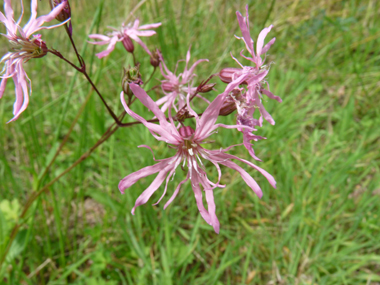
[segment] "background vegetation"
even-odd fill
[[[272,91],[284,99],[281,104],[271,100],[265,104],[276,121],[275,127],[266,123],[257,133],[269,138],[255,144],[256,153],[264,161],[257,164],[274,175],[277,181],[278,189],[272,189],[265,179],[254,170],[248,170],[263,188],[264,196],[260,201],[249,189],[237,173],[224,168],[222,181],[228,187],[215,191],[217,214],[222,223],[219,236],[200,218],[190,186],[186,185],[171,206],[164,212],[162,204],[151,206],[159,197],[159,192],[133,216],[129,213],[136,199],[154,177],[141,180],[124,195],[120,194],[117,187],[119,180],[130,173],[153,163],[151,152],[136,147],[141,144],[151,145],[159,159],[173,153],[163,144],[158,144],[144,127],[120,129],[85,161],[57,182],[33,204],[0,271],[0,284],[373,284],[380,284],[380,227],[379,223],[380,169],[379,135],[380,115],[380,52],[380,3],[375,0],[360,1],[260,0],[249,2],[252,35],[257,35],[263,27],[273,23],[274,27],[269,36],[278,38],[270,51],[269,61],[275,61],[268,76]],[[0,103],[0,256],[4,250],[12,228],[16,224],[27,197],[58,175],[96,142],[112,122],[104,107],[84,79],[62,62],[50,55],[44,58],[28,62],[25,67],[33,83],[33,94],[27,111],[14,123],[5,124],[12,117],[13,87],[11,81]],[[200,81],[224,67],[236,65],[229,55],[230,50],[237,56],[243,45],[232,36],[240,35],[235,14],[236,9],[243,12],[247,2],[219,0],[148,0],[135,14],[144,23],[162,22],[158,35],[147,40],[149,47],[159,46],[170,68],[174,68],[175,62],[185,57],[188,46],[192,44],[192,60],[208,58],[210,62],[201,64],[196,70]],[[100,90],[119,114],[122,110],[119,98],[122,67],[131,63],[131,58],[119,45],[109,58],[99,60],[93,55],[103,49],[86,44],[87,34],[97,31],[104,32],[107,26],[119,26],[138,1],[113,0],[71,1],[74,37]],[[43,32],[43,37],[49,45],[75,60],[63,28]],[[70,138],[46,177],[40,177],[77,114],[79,119]],[[225,129],[215,136],[215,148],[235,144],[242,139],[238,133]],[[142,49],[135,45],[145,79],[152,69]],[[239,156],[248,157],[244,147],[238,147],[231,151]],[[39,2],[41,14],[49,9],[47,1]],[[6,41],[2,38],[2,55],[9,49]],[[180,179],[180,174],[168,185],[173,189]],[[226,86],[216,79],[218,91]],[[133,108],[139,112],[144,111],[137,103]],[[234,121],[234,114],[224,120],[230,122]],[[158,84],[158,80],[153,80],[148,87]]]

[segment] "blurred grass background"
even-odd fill
[[[174,154],[163,144],[157,143],[146,129],[140,126],[119,130],[86,160],[56,183],[34,203],[0,271],[0,284],[380,284],[380,229],[379,220],[380,180],[379,153],[380,97],[380,38],[379,2],[374,0],[360,1],[293,1],[224,1],[148,0],[135,14],[144,23],[162,22],[157,35],[144,41],[152,48],[156,45],[161,49],[171,71],[177,60],[185,58],[188,45],[192,45],[192,61],[207,57],[211,62],[200,64],[196,71],[199,81],[225,67],[237,66],[228,54],[231,50],[236,57],[244,45],[232,36],[240,35],[235,13],[249,3],[251,32],[254,40],[264,26],[275,25],[267,39],[277,37],[267,61],[273,61],[269,75],[270,89],[284,100],[281,104],[269,99],[265,106],[277,122],[274,127],[266,123],[257,133],[269,139],[255,143],[255,152],[264,161],[257,164],[275,176],[278,188],[273,190],[260,174],[250,169],[249,173],[258,181],[265,194],[261,200],[256,197],[236,172],[224,168],[222,181],[228,187],[215,191],[217,214],[222,224],[219,236],[200,218],[190,185],[186,184],[171,206],[164,212],[162,204],[150,206],[161,196],[162,187],[145,206],[138,208],[134,217],[130,213],[135,200],[154,178],[149,177],[138,182],[122,196],[117,187],[119,180],[134,171],[154,163],[150,151],[136,148],[140,143],[152,146],[158,159]],[[104,107],[84,79],[62,62],[50,55],[44,58],[28,62],[25,67],[33,83],[33,94],[27,111],[14,123],[5,124],[11,118],[14,99],[13,82],[9,82],[6,92],[0,102],[0,254],[5,248],[11,229],[16,223],[27,197],[59,174],[95,143],[112,122]],[[99,61],[93,54],[105,48],[85,44],[88,34],[98,31],[104,33],[108,26],[118,27],[138,2],[114,0],[71,1],[74,38],[100,90],[117,113],[123,111],[119,99],[122,68],[133,62],[120,44],[108,58]],[[87,97],[88,101],[71,136],[48,175],[44,179],[39,178]],[[63,28],[43,32],[43,40],[75,61]],[[242,138],[236,131],[224,130],[213,136],[215,149],[240,142]],[[136,44],[136,53],[141,65],[143,76],[148,77],[152,69],[142,49]],[[243,146],[230,151],[242,158],[248,155]],[[40,15],[49,9],[47,1],[39,2]],[[179,174],[168,188],[169,195],[180,180]],[[6,41],[2,38],[2,55],[9,49]],[[132,108],[143,114],[142,105],[136,104]],[[226,85],[215,79],[219,92]],[[212,180],[217,176],[212,167],[208,166]],[[234,114],[222,119],[230,123],[234,121]],[[148,88],[158,84],[158,80],[151,80]]]

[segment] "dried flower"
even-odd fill
[[[188,126],[177,129],[172,119],[169,123],[164,114],[150,97],[146,93],[143,89],[133,83],[129,85],[134,94],[156,117],[159,121],[159,125],[148,122],[142,117],[130,110],[124,99],[123,91],[121,94],[121,100],[126,111],[131,116],[145,125],[157,140],[164,141],[171,145],[176,150],[176,154],[172,157],[160,160],[157,164],[146,167],[127,176],[119,182],[119,188],[122,193],[140,179],[153,174],[159,173],[149,187],[139,196],[132,210],[132,214],[134,214],[136,207],[145,204],[162,183],[166,180],[165,190],[163,194],[156,204],[159,203],[166,193],[170,178],[174,176],[177,167],[182,164],[183,168],[187,164],[188,172],[185,180],[181,181],[175,190],[172,196],[167,202],[164,207],[165,208],[170,204],[180,191],[181,185],[190,179],[198,209],[204,220],[211,225],[218,234],[220,226],[215,212],[216,208],[214,201],[214,196],[213,189],[218,187],[221,188],[226,186],[220,184],[221,174],[220,165],[223,165],[239,172],[242,178],[252,190],[256,193],[258,197],[262,197],[262,190],[256,182],[246,171],[231,160],[236,159],[257,170],[266,177],[272,186],[275,187],[276,182],[270,174],[248,161],[226,153],[231,148],[216,150],[208,150],[201,145],[207,143],[206,139],[215,132],[218,127],[235,128],[239,126],[229,126],[221,124],[215,124],[226,95],[227,94],[221,94],[209,105],[200,118],[191,108],[189,102],[189,96],[187,96],[187,107],[191,115],[195,116],[196,122],[196,128],[195,130]],[[207,176],[205,167],[202,160],[211,162],[216,168],[218,172],[218,180],[215,184],[209,180]],[[202,201],[202,190],[200,186],[202,186],[205,193],[208,209],[205,208]],[[151,148],[149,146],[143,145],[139,147]]]
[[[41,16],[37,18],[37,0],[31,0],[31,17],[27,24],[22,29],[19,25],[23,15],[21,15],[17,22],[14,19],[14,12],[11,6],[11,0],[4,0],[4,6],[5,16],[0,11],[0,20],[5,26],[7,30],[7,35],[1,34],[8,39],[11,46],[11,50],[1,58],[1,63],[4,63],[4,68],[2,72],[2,79],[0,85],[0,99],[5,91],[6,83],[9,78],[14,79],[16,99],[13,112],[14,116],[10,121],[15,121],[27,107],[29,102],[28,88],[31,93],[31,82],[26,73],[22,64],[33,58],[39,58],[45,56],[48,50],[45,42],[41,40],[41,35],[32,35],[43,29],[51,29],[65,24],[69,19],[60,24],[46,27],[42,24],[49,22],[58,16],[67,4],[64,2],[56,6],[49,14]]]

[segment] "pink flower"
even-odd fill
[[[166,193],[169,180],[175,173],[177,167],[182,164],[182,168],[187,164],[188,172],[185,180],[181,181],[176,188],[171,197],[164,206],[164,209],[172,202],[179,192],[182,184],[190,180],[198,208],[201,215],[206,222],[213,226],[216,233],[219,233],[219,223],[216,213],[216,207],[214,202],[213,189],[217,187],[223,188],[225,186],[220,184],[221,174],[220,164],[238,171],[243,179],[251,189],[255,192],[258,197],[262,198],[262,193],[261,189],[254,179],[242,168],[232,161],[232,159],[238,160],[257,170],[266,177],[270,183],[274,188],[276,183],[273,177],[269,173],[248,161],[226,153],[231,148],[216,150],[209,150],[202,147],[202,144],[207,143],[206,139],[215,132],[218,127],[235,128],[239,126],[229,126],[221,124],[215,124],[221,107],[225,98],[226,94],[221,94],[210,104],[200,118],[191,108],[187,96],[187,106],[191,115],[195,116],[196,122],[196,131],[188,126],[177,129],[169,113],[170,122],[168,122],[164,114],[150,97],[138,85],[130,84],[130,87],[134,94],[148,109],[152,111],[159,121],[159,125],[148,122],[143,118],[129,109],[125,101],[123,91],[121,94],[121,100],[127,113],[137,120],[143,123],[157,140],[164,141],[171,145],[176,150],[176,154],[172,157],[160,160],[156,164],[141,169],[127,176],[119,182],[119,190],[123,193],[141,178],[157,173],[159,173],[149,187],[138,197],[132,210],[132,214],[134,214],[136,207],[146,203],[153,194],[165,180],[165,188],[163,194],[156,204],[159,203]],[[203,161],[207,160],[215,166],[218,172],[218,180],[215,184],[209,180],[206,173]],[[208,209],[205,208],[202,201],[202,187],[207,201]],[[150,148],[146,144],[139,147]]]
[[[236,82],[229,87],[238,88],[239,85],[247,85],[246,90],[242,89],[243,91],[238,101],[236,100],[238,114],[237,119],[237,124],[251,127],[262,126],[263,118],[274,126],[275,122],[270,114],[266,110],[263,104],[263,94],[272,99],[282,102],[281,98],[275,95],[269,91],[269,84],[265,78],[270,70],[264,65],[266,53],[275,41],[275,37],[264,46],[264,39],[271,29],[272,25],[262,30],[259,35],[256,45],[256,54],[254,50],[254,42],[250,36],[249,25],[248,4],[246,7],[246,19],[238,11],[236,14],[243,37],[239,38],[244,41],[247,50],[252,57],[247,57],[243,55],[243,51],[239,54],[246,59],[254,63],[254,67],[248,66],[244,66],[235,58],[231,55],[234,60],[240,65],[241,69],[237,68],[226,68],[221,70],[219,75],[222,81],[227,83]],[[238,129],[243,132],[244,144],[253,158],[259,160],[254,154],[250,141],[253,140],[263,139],[263,137],[253,135],[250,131],[245,128]],[[259,120],[254,119],[253,115],[256,109],[260,111],[260,116]],[[263,61],[261,56],[265,56]],[[268,90],[265,89],[265,83]]]
[[[164,112],[173,108],[177,111],[183,107],[186,103],[186,94],[190,93],[194,93],[197,88],[195,86],[194,88],[190,87],[192,80],[195,76],[194,71],[195,67],[200,63],[206,61],[208,62],[208,59],[201,59],[197,61],[188,69],[188,65],[190,60],[190,47],[187,53],[186,58],[186,65],[184,71],[177,76],[175,74],[177,69],[178,61],[174,73],[171,72],[167,67],[165,63],[161,53],[159,53],[160,61],[160,68],[162,75],[166,79],[162,81],[162,89],[165,94],[166,95],[156,101],[157,105],[161,106],[162,104],[161,110]],[[203,97],[199,95],[196,96],[204,100],[208,103],[211,103]]]
[[[11,0],[4,0],[4,6],[5,16],[0,11],[0,20],[5,26],[7,30],[7,35],[1,34],[8,39],[12,50],[2,57],[1,62],[5,64],[2,73],[0,87],[0,99],[5,91],[6,83],[9,78],[14,79],[16,99],[13,112],[14,116],[10,121],[15,121],[27,107],[29,102],[28,88],[31,93],[31,82],[26,73],[23,67],[23,63],[33,58],[37,58],[45,56],[48,50],[45,43],[41,39],[41,35],[31,35],[43,29],[51,29],[65,24],[69,19],[59,24],[47,27],[41,25],[52,20],[62,11],[66,4],[66,0],[55,7],[49,14],[41,16],[37,18],[37,0],[31,0],[31,17],[28,23],[22,29],[19,25],[23,16],[23,5],[21,15],[16,23],[14,19],[14,13],[11,4]]]
[[[136,19],[133,24],[129,23],[125,27],[125,23],[122,23],[122,26],[120,30],[114,28],[110,28],[114,30],[106,35],[108,36],[98,34],[90,34],[88,38],[101,40],[97,42],[90,42],[88,43],[99,45],[108,45],[107,49],[97,54],[98,58],[102,58],[109,55],[114,49],[117,42],[122,42],[125,48],[129,52],[134,52],[134,46],[131,39],[135,41],[144,48],[145,51],[151,56],[151,52],[144,43],[143,43],[139,37],[146,37],[153,36],[157,32],[147,29],[151,29],[158,28],[162,23],[157,23],[139,26],[139,19]]]

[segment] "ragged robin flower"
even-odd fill
[[[162,111],[164,112],[168,109],[171,110],[172,108],[176,111],[180,110],[186,103],[186,94],[190,93],[190,94],[194,93],[197,88],[195,87],[191,87],[192,80],[196,75],[194,72],[195,67],[200,63],[206,61],[208,62],[208,59],[202,59],[198,60],[188,69],[191,54],[190,53],[190,47],[186,56],[186,63],[185,68],[183,72],[177,75],[175,74],[178,66],[178,61],[174,73],[169,70],[166,65],[161,53],[158,52],[160,59],[160,64],[159,64],[162,76],[165,78],[162,82],[161,86],[163,91],[165,95],[155,102],[160,106]],[[210,102],[201,95],[197,94],[197,96],[205,101],[209,104]],[[212,90],[212,86],[208,91]]]
[[[272,28],[272,25],[262,30],[259,35],[256,44],[256,54],[254,50],[254,42],[250,36],[249,25],[248,4],[246,7],[246,17],[244,18],[240,12],[236,12],[242,36],[237,38],[243,40],[250,57],[243,56],[243,50],[240,55],[254,64],[254,66],[243,66],[236,58],[231,55],[234,60],[239,64],[241,68],[225,68],[220,71],[219,76],[222,81],[230,84],[231,88],[238,88],[241,84],[243,88],[239,100],[236,100],[238,114],[237,117],[237,124],[251,127],[262,126],[263,118],[274,126],[275,122],[265,108],[263,102],[263,94],[272,99],[282,102],[281,98],[269,91],[269,84],[266,79],[266,77],[269,71],[269,67],[265,65],[266,53],[275,42],[275,38],[271,39],[264,47],[264,41],[266,36]],[[253,158],[258,160],[253,151],[250,141],[263,138],[255,135],[246,128],[243,127],[238,130],[243,132],[244,144]],[[254,119],[253,115],[256,109],[260,112],[260,119]],[[232,86],[231,81],[235,81]]]
[[[207,140],[219,127],[232,128],[238,128],[237,124],[232,126],[220,124],[215,124],[227,93],[219,95],[207,108],[200,118],[191,108],[189,101],[189,96],[187,96],[187,107],[191,115],[195,116],[196,124],[195,130],[189,126],[183,126],[177,129],[169,113],[169,123],[164,114],[157,105],[147,94],[142,88],[135,84],[130,84],[130,87],[136,97],[155,115],[159,122],[159,124],[150,123],[130,109],[125,101],[123,91],[121,94],[121,101],[127,113],[135,119],[139,121],[147,127],[153,136],[158,140],[163,141],[175,149],[176,153],[172,157],[160,160],[155,164],[141,169],[127,176],[119,182],[119,190],[123,193],[139,180],[150,175],[158,173],[155,179],[145,191],[138,197],[132,210],[134,215],[136,207],[145,204],[165,180],[165,188],[163,194],[156,204],[160,202],[167,192],[168,183],[175,173],[178,166],[182,165],[183,169],[187,164],[187,174],[185,179],[178,184],[171,197],[164,206],[164,210],[170,204],[180,191],[181,185],[190,180],[197,206],[201,215],[205,221],[213,227],[216,233],[219,233],[220,225],[216,213],[216,208],[213,189],[225,187],[220,184],[221,174],[221,170],[220,165],[236,170],[251,189],[261,198],[262,194],[262,190],[253,178],[242,168],[231,160],[237,160],[244,163],[258,171],[265,176],[274,188],[276,183],[274,179],[269,173],[248,161],[233,155],[226,153],[231,147],[225,149],[215,150],[211,150],[207,149],[202,146]],[[206,160],[212,163],[218,171],[218,180],[215,184],[208,179],[205,166]],[[208,209],[204,207],[202,199],[202,191],[205,195]],[[149,146],[143,145],[139,147],[146,147],[150,149]]]
[[[95,34],[89,35],[89,38],[99,40],[95,42],[90,42],[88,43],[99,45],[108,45],[106,50],[95,55],[99,58],[102,58],[109,55],[114,49],[117,42],[121,42],[127,51],[132,53],[134,50],[134,46],[132,40],[136,41],[150,56],[151,53],[147,46],[143,43],[139,37],[147,37],[152,36],[157,33],[151,29],[158,28],[162,23],[157,23],[144,25],[140,26],[140,22],[138,18],[132,23],[127,24],[123,23],[120,29],[112,28],[112,32],[107,33],[107,35]]]
[[[24,63],[33,58],[39,58],[45,56],[48,50],[46,45],[39,34],[33,35],[35,33],[43,29],[51,29],[57,27],[66,23],[69,19],[57,25],[49,26],[42,26],[44,23],[49,22],[59,15],[66,4],[66,0],[55,7],[49,14],[41,16],[37,18],[37,0],[31,0],[31,18],[23,28],[19,26],[23,16],[23,12],[17,21],[14,20],[14,12],[11,5],[11,0],[4,0],[4,7],[5,15],[0,12],[0,22],[6,26],[7,33],[2,35],[8,39],[11,49],[9,52],[2,57],[1,61],[4,65],[1,78],[0,89],[0,98],[2,97],[5,89],[8,78],[14,79],[16,99],[13,112],[14,116],[10,121],[15,121],[27,107],[29,102],[29,91],[31,94],[31,82],[26,73],[23,67]]]

